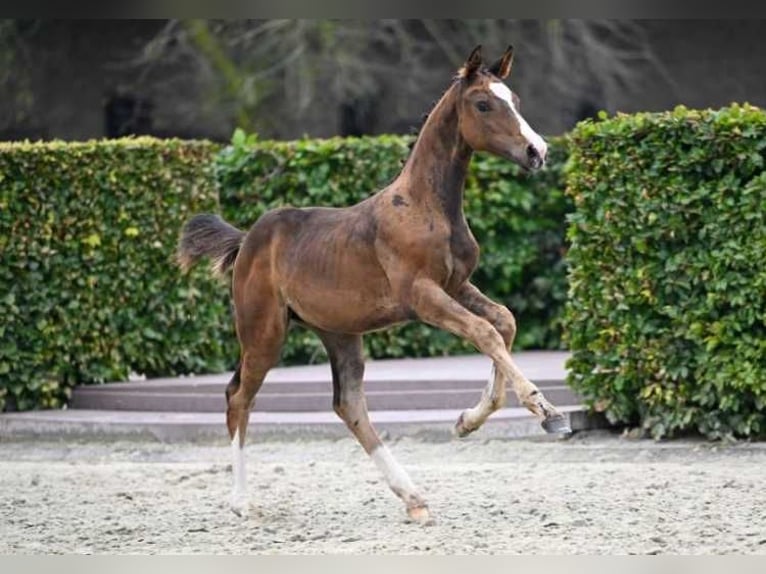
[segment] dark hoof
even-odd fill
[[[564,416],[559,414],[547,418],[541,423],[543,428],[547,433],[554,434],[561,434],[568,435],[572,433],[572,431]]]

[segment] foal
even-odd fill
[[[491,413],[505,405],[507,381],[523,405],[540,419],[548,433],[569,433],[566,420],[516,366],[509,353],[516,331],[515,319],[507,308],[489,299],[467,280],[477,265],[479,249],[464,216],[462,206],[464,184],[473,150],[484,150],[513,161],[529,170],[542,168],[548,146],[519,114],[519,99],[502,81],[511,73],[512,47],[491,67],[483,68],[480,47],[475,48],[446,92],[429,115],[400,174],[390,185],[356,205],[344,208],[279,208],[266,213],[245,234],[214,215],[199,214],[186,223],[179,245],[178,261],[185,270],[204,256],[212,257],[214,271],[220,274],[233,267],[232,289],[237,333],[241,348],[240,362],[227,389],[227,425],[232,442],[234,483],[231,509],[243,516],[248,510],[243,450],[250,409],[267,372],[277,363],[289,323],[298,323],[316,332],[328,352],[333,378],[333,407],[386,478],[391,489],[403,500],[410,518],[422,522],[429,520],[428,506],[407,474],[384,445],[369,421],[363,388],[362,333],[417,319],[465,338],[494,361],[494,372],[477,405],[463,412],[456,423],[456,435],[464,436],[479,428]]]

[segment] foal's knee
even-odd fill
[[[516,323],[515,318],[511,311],[506,306],[499,306],[495,322],[495,327],[502,337],[507,348],[510,349],[513,343],[516,333]]]

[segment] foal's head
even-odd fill
[[[544,140],[529,126],[520,113],[520,99],[503,82],[510,74],[514,50],[510,46],[501,58],[488,68],[482,65],[481,46],[476,46],[459,73],[460,91],[458,106],[459,122],[461,135],[472,149],[482,151],[486,151],[511,160],[525,168],[535,170],[543,166],[547,151],[547,146]]]

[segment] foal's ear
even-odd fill
[[[488,70],[500,79],[504,79],[508,77],[511,71],[513,56],[513,46],[509,45],[502,57],[493,64]]]
[[[460,71],[460,76],[464,78],[470,78],[480,69],[482,62],[481,45],[477,45],[471,53]]]

